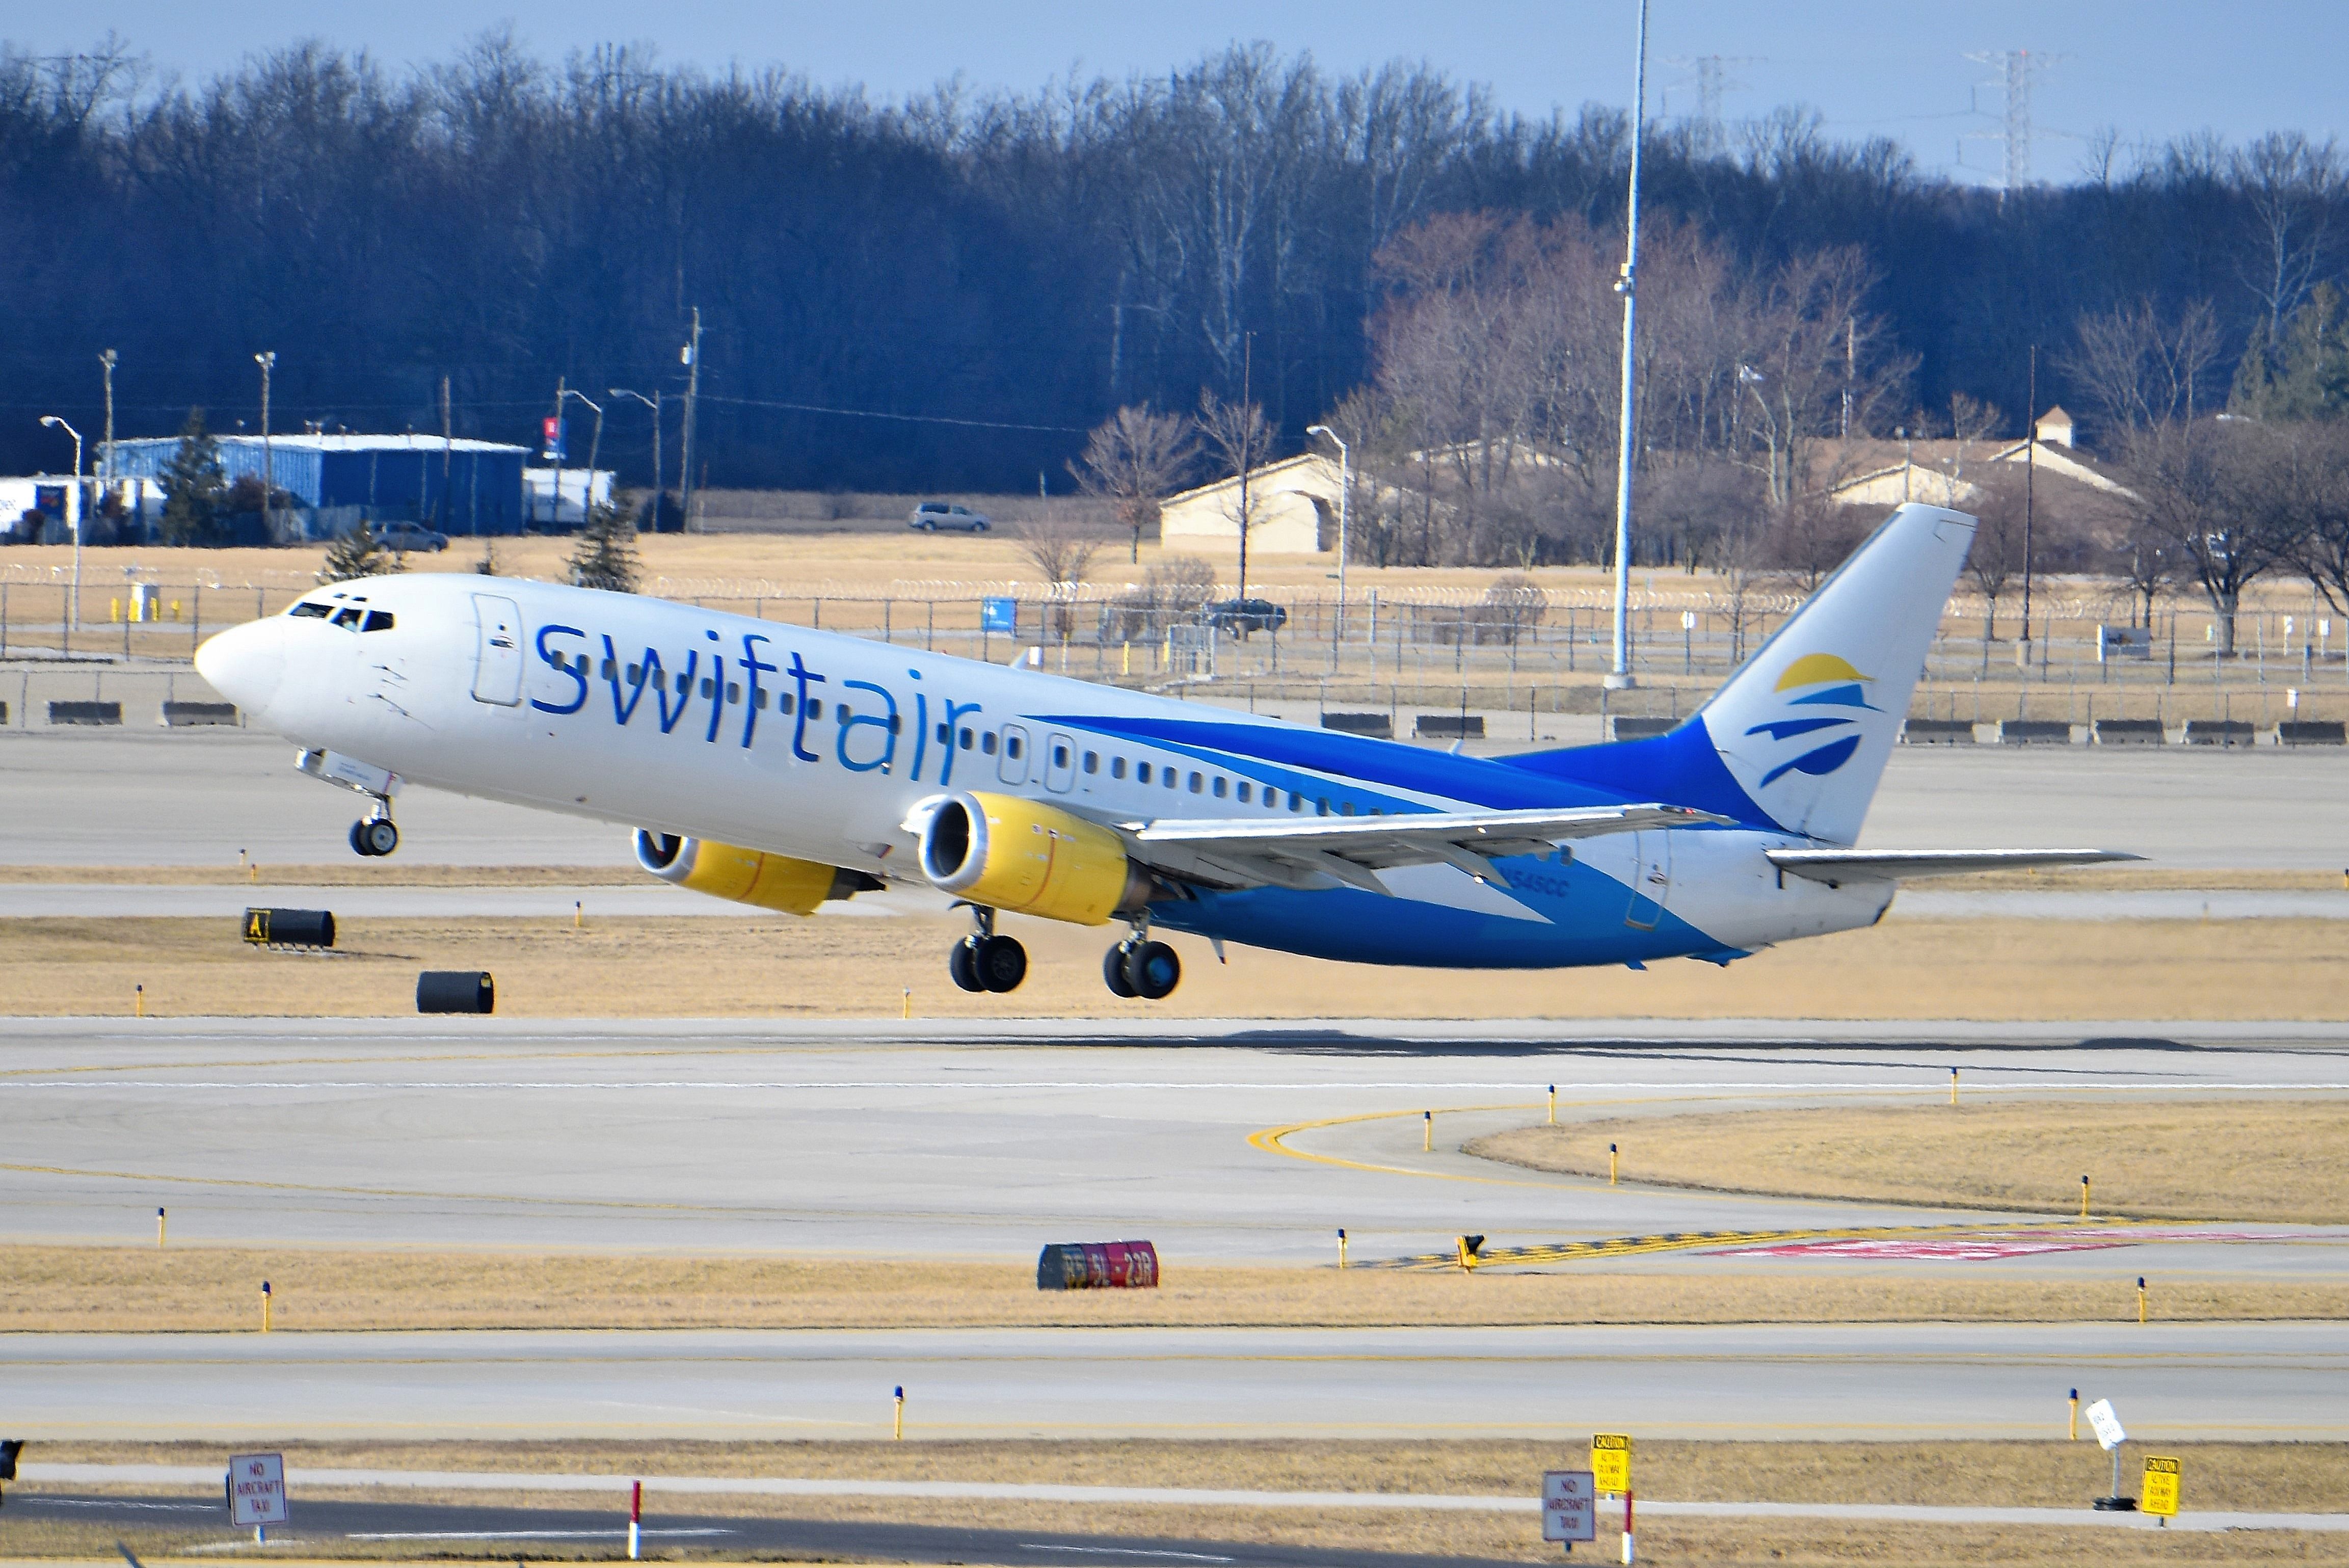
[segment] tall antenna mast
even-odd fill
[[[1612,665],[1603,685],[1619,691],[1636,685],[1630,667],[1629,609],[1633,462],[1636,447],[1636,389],[1635,375],[1636,275],[1639,228],[1639,182],[1643,121],[1648,3],[1640,0],[1627,211],[1627,254],[1615,288],[1623,298],[1623,337],[1621,364]]]

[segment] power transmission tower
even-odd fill
[[[1726,91],[1744,88],[1747,84],[1731,78],[1731,68],[1761,62],[1761,57],[1709,55],[1670,58],[1667,63],[1693,73],[1673,85],[1682,88],[1693,85],[1697,99],[1696,114],[1686,117],[1694,151],[1710,155],[1723,151],[1726,141],[1723,103]]]
[[[2033,183],[2032,159],[2035,131],[2032,105],[2034,77],[2060,62],[2064,57],[2023,50],[1999,52],[1970,52],[1963,58],[1993,67],[1998,76],[1974,84],[1976,113],[1980,113],[1978,96],[1981,88],[1996,87],[2002,93],[2002,114],[2000,130],[1967,133],[1966,139],[2001,141],[2003,155],[2001,190],[2012,192]]]

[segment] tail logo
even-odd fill
[[[1838,655],[1815,652],[1795,659],[1782,673],[1773,690],[1786,696],[1787,716],[1751,726],[1746,735],[1766,734],[1774,741],[1782,742],[1857,725],[1857,717],[1818,711],[1823,708],[1882,711],[1868,701],[1864,686],[1875,680]],[[1844,766],[1857,751],[1861,736],[1853,732],[1818,745],[1769,770],[1759,782],[1764,788],[1790,772],[1822,777]]]

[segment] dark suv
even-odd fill
[[[1254,632],[1278,633],[1285,625],[1288,614],[1284,607],[1264,598],[1249,597],[1222,600],[1207,605],[1199,612],[1202,621],[1222,631],[1235,634],[1243,639]]]
[[[920,504],[909,514],[908,525],[913,530],[934,533],[941,530],[962,531],[976,534],[988,532],[991,525],[989,518],[959,504],[933,501]]]

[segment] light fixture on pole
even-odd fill
[[[115,479],[114,413],[113,376],[118,359],[117,350],[109,348],[101,352],[98,358],[102,368],[104,393],[104,422],[100,463],[102,471],[101,493],[110,493]]]
[[[1350,455],[1349,444],[1327,425],[1309,426],[1307,433],[1325,436],[1339,447],[1341,459],[1341,485],[1340,500],[1339,571],[1340,597],[1333,626],[1333,662],[1343,638],[1343,621],[1347,602],[1347,570],[1348,565],[1350,487]]]
[[[583,485],[582,523],[585,526],[593,499],[603,417],[603,408],[575,389],[564,389],[559,394],[558,403],[562,396],[575,399],[590,409],[596,417],[591,436],[590,456]],[[558,494],[557,512],[559,517],[560,499]]]
[[[652,530],[659,531],[664,493],[662,483],[662,392],[657,389],[651,398],[627,389],[607,388],[607,397],[631,399],[646,406],[652,414],[652,452],[654,501],[652,514]]]
[[[274,462],[271,431],[271,381],[276,355],[274,351],[264,351],[254,356],[262,371],[260,419],[264,462],[262,467],[263,511],[264,533],[269,544],[276,543],[273,525],[274,483]]]
[[[1623,336],[1621,365],[1612,665],[1603,685],[1614,691],[1636,685],[1630,666],[1629,607],[1632,477],[1636,439],[1635,327],[1640,146],[1643,130],[1645,54],[1648,16],[1647,0],[1640,0],[1638,16],[1634,105],[1630,127],[1630,171],[1627,206],[1627,253],[1616,287],[1623,301]]]
[[[72,520],[73,556],[73,574],[69,623],[72,629],[80,629],[79,610],[82,557],[83,521],[87,507],[87,497],[82,493],[83,442],[80,433],[62,417],[45,414],[39,421],[43,427],[63,429],[75,442],[74,487],[74,514]]]

